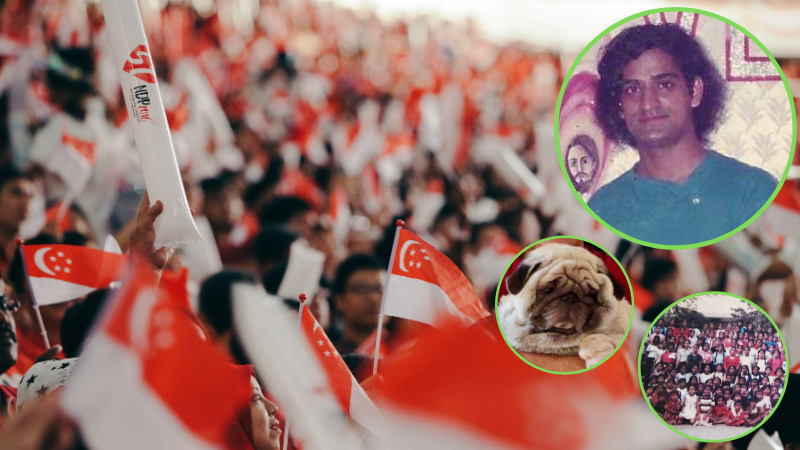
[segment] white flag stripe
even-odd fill
[[[351,388],[349,414],[351,418],[373,433],[379,436],[383,436],[385,423],[381,414],[377,408],[354,377],[351,375],[352,382]]]
[[[800,236],[800,212],[790,209],[778,204],[773,203],[767,208],[762,216],[757,220],[764,226],[769,227],[767,233],[772,235],[777,234],[784,237],[796,237]]]
[[[59,176],[68,188],[70,196],[73,198],[80,194],[83,190],[91,177],[93,166],[84,156],[67,144],[61,144],[53,151],[52,155],[47,164],[46,168]]]
[[[209,450],[218,448],[199,439],[178,420],[164,403],[147,387],[142,378],[142,368],[137,357],[100,331],[92,339],[91,351],[85,352],[66,383],[61,402],[66,412],[79,423],[83,438],[89,448],[97,450],[183,449],[192,450]]]
[[[648,409],[645,402],[639,399],[618,404],[603,394],[599,392],[596,397],[581,399],[582,408],[576,410],[576,416],[570,422],[575,431],[587,437],[585,445],[578,449],[603,450],[629,449],[668,450],[687,447],[692,441],[673,432],[662,424]],[[520,450],[527,448],[511,442],[502,441],[478,428],[466,426],[453,420],[389,403],[382,411],[387,420],[385,446],[380,450]],[[556,434],[543,435],[540,429],[532,426],[531,431],[543,448],[559,448],[557,440],[563,438]],[[619,422],[631,425],[622,430],[616,427]]]
[[[297,240],[291,244],[289,258],[286,270],[277,292],[277,295],[284,298],[296,299],[301,294],[306,294],[308,299],[312,299],[319,288],[319,281],[324,268],[325,254],[309,246],[302,240]]]
[[[472,325],[475,321],[457,309],[446,293],[437,285],[420,280],[399,275],[392,274],[386,297],[383,314],[418,321],[435,327],[440,315],[447,314],[461,321],[467,326]]]
[[[474,430],[470,430],[457,424],[449,423],[438,417],[427,417],[418,411],[409,411],[393,407],[389,410],[384,410],[384,415],[390,425],[386,428],[388,433],[385,450],[415,449],[420,450],[523,450],[522,447],[499,442]]]
[[[106,238],[103,249],[105,252],[118,254],[122,254],[121,248],[117,240],[113,236],[109,234]]]
[[[40,277],[29,277],[31,287],[37,305],[49,305],[63,302],[75,299],[83,296],[98,289],[93,287],[73,283],[52,278]]]

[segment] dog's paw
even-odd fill
[[[612,354],[620,341],[611,336],[603,334],[593,334],[588,336],[581,341],[578,354],[586,363],[586,368],[591,367],[599,363]]]

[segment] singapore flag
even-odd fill
[[[445,315],[457,320],[468,326],[491,314],[483,308],[470,282],[450,259],[413,233],[400,227],[397,245],[397,253],[389,276],[386,298],[382,305],[382,314],[413,320],[436,326]]]
[[[326,334],[304,303],[302,307],[301,330],[313,349],[318,361],[325,373],[329,387],[343,411],[350,417],[367,429],[378,435],[382,435],[383,420],[378,410],[348,368],[342,357],[336,350]]]
[[[26,245],[21,247],[34,301],[39,305],[49,305],[75,299],[98,289],[107,287],[113,282],[121,280],[127,267],[128,256],[85,247],[66,245]]]

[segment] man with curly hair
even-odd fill
[[[694,244],[722,236],[749,220],[767,201],[778,183],[769,173],[721,154],[709,147],[709,135],[718,125],[724,108],[726,85],[700,44],[678,26],[672,24],[635,26],[624,30],[603,49],[598,67],[600,77],[597,96],[597,116],[603,130],[613,142],[630,145],[638,151],[640,160],[633,168],[598,190],[589,202],[589,207],[602,219],[616,229],[635,238],[662,245]]]

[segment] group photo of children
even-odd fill
[[[767,316],[748,302],[730,295],[710,294],[693,297],[674,304],[655,321],[645,340],[640,360],[640,373],[643,389],[652,408],[665,423],[688,436],[703,439],[725,439],[744,434],[767,418],[780,400],[786,380],[787,363],[782,339]]]

